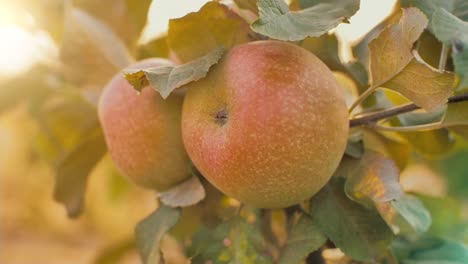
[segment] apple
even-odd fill
[[[169,189],[191,176],[190,169],[190,161],[185,151],[181,135],[181,114],[183,97],[174,93],[165,100],[151,87],[145,87],[140,94],[126,81],[123,74],[119,73],[109,82],[103,91],[98,104],[98,113],[107,145],[112,159],[119,171],[137,184],[144,187],[162,191]],[[137,69],[167,65],[173,65],[170,61],[158,58],[151,58],[136,63],[128,69]]]
[[[336,169],[342,157],[346,146],[349,126],[348,115],[344,97],[335,78],[326,65],[310,52],[298,46],[284,42],[267,40],[252,42],[234,47],[213,67],[205,78],[191,84],[185,98],[182,114],[182,134],[185,147],[191,160],[201,173],[215,186],[226,194],[246,204],[261,208],[281,208],[296,204],[314,195],[327,183]]]

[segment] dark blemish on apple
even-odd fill
[[[215,121],[216,123],[221,125],[221,126],[227,123],[228,117],[228,113],[226,109],[221,109],[223,110],[218,111],[215,116]]]

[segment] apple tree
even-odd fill
[[[468,3],[464,0],[431,1],[399,0],[391,14],[352,47],[353,61],[345,64],[339,57],[338,40],[332,29],[348,21],[360,8],[360,0],[292,0],[289,4],[282,0],[209,1],[198,11],[170,20],[167,33],[144,44],[138,44],[151,1],[22,0],[41,27],[49,33],[60,48],[58,62],[32,67],[24,81],[21,77],[7,82],[0,98],[0,111],[21,103],[27,105],[31,118],[41,127],[34,149],[55,171],[54,199],[65,207],[69,217],[76,219],[84,209],[83,203],[89,175],[108,151],[119,172],[155,195],[154,211],[135,227],[136,245],[144,263],[170,263],[160,245],[164,237],[174,237],[186,263],[444,263],[457,264],[468,263],[468,221],[466,217],[468,138]],[[439,172],[447,188],[441,191],[428,179],[413,176],[421,172],[412,170],[417,164]],[[217,106],[231,92],[235,88],[237,102],[245,102],[234,118],[234,110]],[[220,128],[230,121],[238,148],[218,138]],[[283,85],[294,91],[303,89],[304,93],[292,98],[288,89],[273,95],[270,91]],[[197,117],[196,112],[211,114],[212,126]],[[239,131],[253,131],[252,126],[267,128],[251,134],[253,141]],[[264,143],[268,156],[249,146]],[[278,127],[268,125],[265,116],[273,118]],[[288,107],[304,109],[294,116]],[[117,81],[122,88],[110,89]],[[232,87],[219,93],[223,85]],[[230,166],[219,166],[221,160]]]

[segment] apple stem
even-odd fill
[[[408,103],[380,111],[365,115],[361,117],[350,119],[350,127],[365,126],[375,127],[377,121],[390,118],[396,116],[400,114],[411,112],[421,108],[413,103]],[[448,104],[460,102],[464,101],[468,101],[468,92],[463,94],[455,95],[448,98]]]

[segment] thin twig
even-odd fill
[[[354,101],[352,105],[350,107],[348,111],[351,114],[355,108],[359,105],[373,93],[379,86],[372,86],[374,87],[370,87],[359,96],[356,101]]]
[[[373,125],[380,120],[385,119],[416,110],[422,107],[417,106],[413,103],[406,104],[387,109],[370,114],[362,116],[363,117],[354,118],[350,120],[350,127],[365,126],[365,125],[369,126]],[[447,104],[464,101],[468,101],[468,93],[456,95],[449,98]]]
[[[443,71],[445,70],[448,56],[449,50],[450,49],[448,45],[444,44],[443,43],[442,48],[439,62],[439,66],[438,67],[439,71]]]

